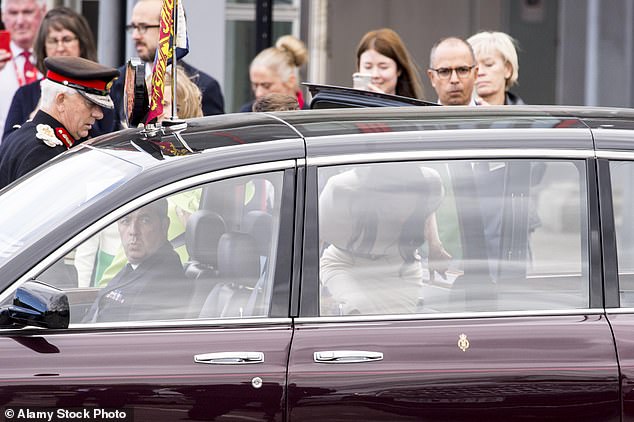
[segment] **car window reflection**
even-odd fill
[[[585,170],[582,163],[519,160],[385,163],[320,168],[319,172],[320,294],[320,315],[346,315],[401,314],[475,311],[480,312],[583,308],[588,306],[587,207],[585,200]],[[425,220],[432,213],[436,217],[438,236],[451,259],[444,272],[434,265]]]

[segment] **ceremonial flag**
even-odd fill
[[[189,49],[184,8],[182,4],[182,0],[164,0],[160,17],[159,40],[153,67],[151,92],[150,99],[150,108],[146,123],[150,123],[163,113],[163,103],[165,75],[167,67],[172,61],[172,56],[175,49],[177,60],[182,58],[188,53]],[[177,25],[177,33],[174,34],[175,22]],[[174,13],[174,6],[176,2],[176,17]]]

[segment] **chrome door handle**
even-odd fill
[[[340,350],[338,351],[320,351],[314,352],[314,361],[317,363],[355,363],[379,361],[383,359],[383,352],[362,351],[344,350]]]
[[[211,353],[199,354],[194,356],[194,362],[197,363],[211,364],[232,365],[263,363],[264,361],[264,352],[213,352]]]

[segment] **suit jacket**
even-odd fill
[[[38,105],[41,97],[41,89],[40,84],[41,80],[22,86],[15,92],[9,109],[3,131],[2,140],[6,139],[8,135],[15,131],[14,126],[19,126],[24,124]],[[97,121],[89,133],[89,138],[96,137],[111,131],[114,125],[115,112],[111,109],[102,108],[104,115],[102,120]]]
[[[101,290],[88,313],[84,318],[84,322],[127,321],[158,319],[170,319],[184,317],[192,291],[192,286],[185,278],[180,259],[168,241],[154,254],[141,263],[134,269],[128,264]]]
[[[186,73],[198,87],[201,91],[202,95],[202,109],[205,116],[211,115],[224,114],[224,98],[219,84],[214,78],[181,60],[178,65],[183,67]],[[123,96],[124,92],[125,66],[121,66],[119,70],[121,77],[115,81],[111,89],[111,96],[115,105],[115,116],[117,117],[112,130],[118,130],[122,128],[121,122],[125,122],[125,113]]]

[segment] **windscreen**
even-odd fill
[[[90,149],[84,149],[74,154],[68,155],[38,169],[16,184],[3,191],[0,195],[0,256],[0,268],[10,259],[54,228],[74,215],[82,208],[95,201],[140,172],[141,167],[99,151]]]

